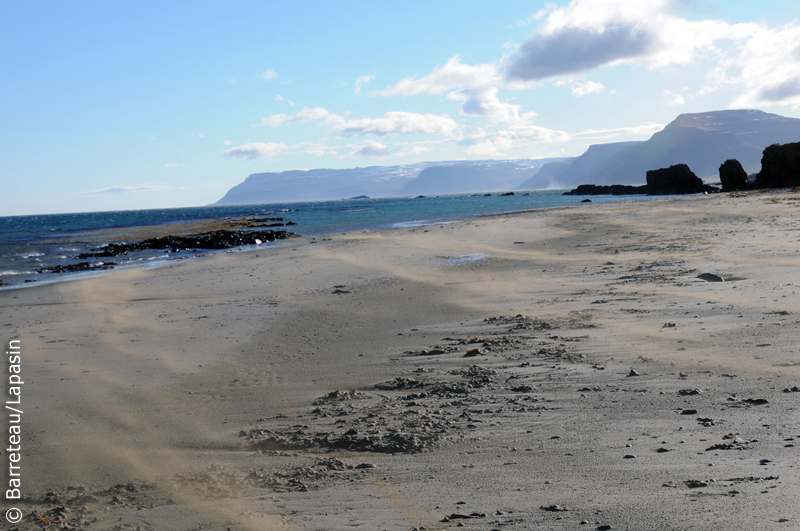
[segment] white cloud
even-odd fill
[[[529,124],[537,114],[533,112],[521,113],[521,106],[500,101],[498,95],[499,91],[495,86],[481,90],[466,89],[448,94],[447,98],[456,101],[461,101],[461,114],[469,116],[484,116],[494,123],[504,123],[518,125]]]
[[[331,125],[332,132],[342,136],[364,135],[373,134],[382,136],[393,134],[432,134],[451,135],[459,129],[458,123],[450,117],[445,115],[411,113],[398,111],[384,113],[384,118],[368,118],[349,120],[337,115],[332,115],[326,122]]]
[[[327,110],[321,107],[318,107],[313,109],[305,108],[294,115],[290,116],[285,114],[276,114],[263,119],[261,123],[262,126],[279,127],[285,124],[289,124],[301,122],[305,122],[324,119],[331,115]]]
[[[392,154],[392,152],[387,145],[377,142],[369,142],[359,147],[348,155],[352,156],[356,156],[380,158],[386,157]]]
[[[598,129],[588,129],[571,135],[572,138],[587,138],[604,139],[622,136],[649,136],[664,129],[665,125],[652,122],[646,122],[636,126],[596,130]]]
[[[295,106],[295,103],[291,100],[284,100],[286,99],[282,96],[278,94],[276,94],[275,97],[275,101],[286,101],[291,107]],[[263,122],[262,125],[265,125]]]
[[[273,79],[279,77],[277,73],[270,69],[267,69],[258,76],[264,80],[268,80]]]
[[[232,145],[232,142],[230,140],[226,140],[222,143],[225,145]]]
[[[795,109],[800,108],[800,23],[794,21],[776,29],[759,26],[747,43],[735,63],[741,70],[741,75],[737,80],[744,88],[744,92],[732,102],[731,107],[755,107],[765,105],[788,105]]]
[[[115,195],[146,192],[165,192],[169,191],[191,189],[188,187],[181,187],[164,185],[142,184],[141,185],[129,186],[121,186],[111,187],[90,191],[80,192],[76,195]]]
[[[292,147],[304,150],[304,152],[313,156],[321,157],[327,154],[336,154],[336,151],[330,148],[326,145],[321,143],[316,143],[307,141],[298,144]]]
[[[472,155],[495,156],[504,156],[509,150],[529,145],[533,143],[551,143],[568,141],[571,136],[567,133],[539,126],[529,125],[528,126],[511,128],[499,131],[477,141],[466,151]]]
[[[590,94],[601,93],[606,88],[602,83],[596,82],[588,81],[584,83],[577,83],[573,86],[571,91],[573,96],[580,97],[585,96]]]
[[[685,99],[683,95],[679,94],[675,94],[668,90],[663,93],[668,98],[667,105],[674,106],[679,106],[685,104]]]
[[[582,82],[566,79],[560,79],[553,82],[553,86],[560,87],[569,87],[573,96],[578,97],[586,96],[586,95],[603,92],[606,88],[602,83],[590,81]]]
[[[313,109],[306,108],[292,116],[284,114],[272,115],[262,120],[262,125],[277,127],[288,124],[321,120],[321,125],[329,127],[332,132],[340,136],[368,135],[413,134],[418,133],[450,135],[459,129],[458,123],[450,117],[445,115],[411,113],[398,111],[385,113],[384,118],[368,118],[349,120],[344,116],[332,113],[323,108],[318,107]]]
[[[497,66],[492,63],[477,65],[470,65],[462,63],[458,54],[446,61],[444,66],[436,66],[431,73],[420,78],[407,77],[384,90],[375,92],[375,95],[385,96],[400,95],[406,96],[424,94],[442,94],[446,92],[462,88],[468,88],[485,87],[503,82],[497,71]]]
[[[402,156],[414,154],[420,154],[430,152],[430,148],[426,146],[417,144],[415,145],[411,145],[405,146],[398,151],[397,154],[398,156]]]
[[[290,147],[282,143],[269,143],[257,142],[255,143],[248,143],[228,150],[223,153],[225,156],[233,158],[244,158],[252,160],[264,157],[273,157],[285,151]]]
[[[565,132],[531,124],[518,124],[490,134],[480,134],[470,142],[459,142],[463,145],[471,144],[468,150],[468,154],[487,156],[504,156],[510,150],[530,146],[535,143],[553,144],[565,142],[579,138],[606,139],[622,136],[644,136],[648,137],[664,128],[663,124],[647,122],[636,126],[600,130],[590,129],[572,134]]]
[[[366,84],[376,77],[373,75],[366,75],[358,78],[355,83],[355,94],[361,94],[361,90],[362,84]]]
[[[164,166],[164,168],[180,167],[184,166],[183,164],[173,163],[166,163]]]

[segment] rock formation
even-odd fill
[[[603,185],[584,184],[561,195],[634,195],[647,193],[647,187],[644,185],[640,186],[624,185],[614,184],[616,185]]]
[[[709,191],[716,191],[717,189],[703,184],[702,180],[694,174],[686,164],[678,164],[656,170],[651,170],[646,172],[647,189],[647,195],[660,195],[683,194],[699,193]]]
[[[738,160],[734,159],[727,159],[719,168],[719,174],[722,187],[722,192],[727,192],[747,189],[748,185],[748,181],[747,174]]]
[[[800,186],[800,142],[784,144],[774,144],[769,146],[763,151],[761,171],[758,173],[756,181],[759,188],[783,188]]]

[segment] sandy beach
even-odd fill
[[[797,351],[800,296],[800,192],[778,191],[661,198],[516,213],[414,228],[349,233],[293,240],[277,246],[68,282],[0,292],[0,321],[4,341],[21,340],[21,499],[15,505],[23,519],[8,529],[187,530],[467,529],[484,530],[571,530],[800,529],[800,358]]]

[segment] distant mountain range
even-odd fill
[[[656,133],[647,141],[593,145],[580,157],[544,166],[535,177],[521,184],[519,189],[529,189],[537,186],[545,173],[551,182],[567,187],[582,184],[644,184],[647,170],[663,168],[682,163],[687,164],[696,175],[707,180],[719,179],[718,168],[726,159],[735,158],[740,162],[747,173],[756,173],[760,170],[762,153],[766,146],[800,141],[800,119],[784,117],[755,110],[731,110],[680,115],[661,131]]]
[[[563,158],[504,160],[426,162],[396,166],[378,166],[349,169],[318,169],[252,174],[243,182],[229,190],[216,205],[244,204],[339,199],[361,196],[380,197],[477,192],[508,191],[515,188],[535,175],[543,165]]]
[[[378,197],[444,194],[569,187],[585,184],[644,184],[647,170],[663,168],[682,163],[687,164],[696,175],[707,180],[717,180],[719,166],[728,158],[737,158],[747,173],[759,172],[762,152],[767,145],[800,141],[800,119],[788,118],[755,110],[731,110],[681,115],[647,141],[610,143],[593,145],[580,157],[569,158],[428,162],[395,166],[377,166],[349,169],[320,169],[251,174],[245,181],[229,190],[216,205],[246,204],[336,199],[360,196]]]

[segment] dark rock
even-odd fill
[[[580,202],[585,203],[591,203],[592,201],[593,200],[586,198],[588,199],[584,199]]]
[[[691,194],[713,191],[717,191],[717,189],[703,184],[703,181],[692,172],[686,164],[677,164],[670,167],[647,171],[646,175],[647,183],[647,195],[656,195]]]
[[[635,195],[648,193],[645,185],[640,186],[624,185],[603,185],[583,184],[574,189],[564,193],[563,195]]]
[[[427,382],[422,382],[415,379],[402,377],[398,377],[391,381],[377,384],[373,387],[380,390],[400,390],[417,388],[429,385]]]
[[[683,415],[695,415],[697,414],[697,410],[693,409],[685,409],[687,410],[682,410],[680,414]]]
[[[481,513],[472,513],[468,515],[462,514],[454,513],[442,519],[442,522],[452,521],[450,520],[464,519],[485,518],[487,514]]]
[[[767,147],[763,152],[761,164],[761,171],[757,174],[756,183],[759,188],[783,188],[800,186],[800,142],[784,144],[774,144]]]
[[[729,450],[743,450],[747,448],[747,442],[741,442],[735,441],[730,443],[719,443],[709,447],[704,451]]]
[[[502,197],[511,196],[515,196],[515,193],[513,192],[506,192],[508,193],[503,193],[499,195]]]
[[[565,512],[569,510],[565,507],[559,505],[553,504],[555,505],[545,506],[540,506],[540,510],[542,510],[552,512]]]
[[[743,190],[748,188],[748,179],[747,174],[738,160],[734,159],[727,159],[719,168],[719,174],[722,187],[722,192],[728,192],[738,190]]]
[[[243,245],[254,245],[260,242],[270,242],[299,236],[286,230],[253,231],[217,230],[200,234],[187,236],[176,236],[170,235],[158,238],[153,238],[133,243],[112,243],[95,250],[95,253],[82,253],[75,258],[79,259],[118,256],[133,252],[151,249],[166,249],[176,252],[183,250],[198,249],[226,249]]]
[[[93,264],[88,262],[80,262],[80,263],[64,265],[57,265],[37,270],[37,273],[63,273],[113,269],[117,263],[111,262],[102,262],[97,264]]]
[[[697,278],[705,281],[712,282],[724,282],[724,278],[718,275],[709,273],[704,273],[699,275],[698,274]]]
[[[679,396],[692,396],[702,394],[702,391],[698,389],[683,389],[678,391]]]

